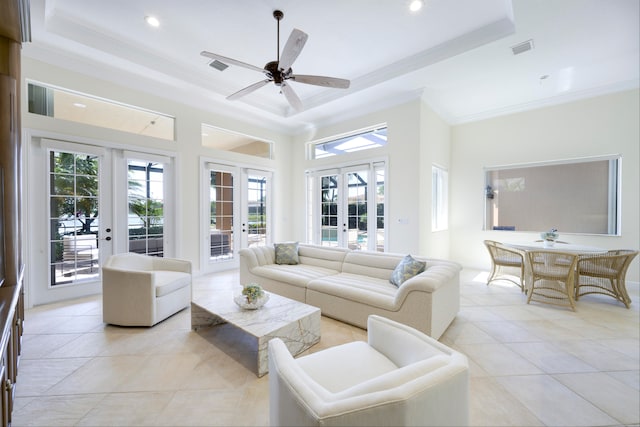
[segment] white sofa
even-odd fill
[[[132,253],[123,253],[110,256],[102,268],[103,310],[103,321],[110,324],[124,326],[151,326],[190,306],[191,298],[192,267],[190,261],[149,256]]]
[[[301,244],[298,251],[299,263],[294,265],[280,265],[275,263],[275,248],[268,246],[251,247],[240,250],[240,280],[243,285],[254,282],[259,284],[269,291],[320,308],[323,315],[366,329],[369,315],[374,314],[389,318],[413,327],[437,339],[442,335],[458,313],[460,301],[459,272],[462,266],[452,261],[413,257],[426,263],[426,270],[404,282],[398,287],[390,283],[391,274],[404,255],[387,253],[371,252]]]
[[[469,379],[467,358],[413,328],[378,316],[370,316],[368,322],[368,342],[357,341],[330,348],[295,359],[291,355],[282,341],[277,338],[269,341],[269,379],[270,425],[277,426],[464,426],[469,424]]]

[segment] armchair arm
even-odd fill
[[[400,367],[406,366],[410,364],[436,356],[449,356],[452,354],[451,350],[434,339],[419,331],[411,327],[383,317],[375,315],[369,315],[367,324],[369,345],[379,352],[383,354],[395,364]]]
[[[319,385],[300,368],[282,340],[277,337],[268,342],[270,411],[270,425],[289,426],[308,426],[317,425],[316,420],[319,416],[318,411],[320,407],[325,407],[332,394]]]
[[[180,259],[157,257],[153,257],[153,270],[161,270],[183,272],[191,274],[192,272],[192,266],[190,261]]]
[[[155,317],[155,302],[154,273],[149,271],[134,271],[102,266],[103,317],[106,322],[133,326],[153,324]]]

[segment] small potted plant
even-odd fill
[[[552,247],[557,239],[558,239],[559,235],[557,232],[557,229],[553,228],[551,230],[544,232],[541,233],[541,238],[543,239],[543,243],[544,247]]]
[[[236,296],[234,300],[236,304],[245,309],[256,309],[261,307],[269,300],[269,295],[265,292],[261,286],[255,283],[249,283],[251,284],[244,285],[241,294]]]

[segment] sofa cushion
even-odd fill
[[[382,308],[386,310],[396,310],[395,303],[398,290],[396,286],[390,284],[388,279],[382,279],[354,274],[348,273],[340,273],[334,275],[316,278],[308,283],[307,289],[349,300],[371,306]]]
[[[375,350],[362,340],[336,346],[295,359],[299,366],[316,382],[332,393],[339,392],[398,369],[398,367],[381,353]]]
[[[191,278],[190,274],[182,272],[161,270],[153,272],[156,297],[160,297],[171,293],[178,289],[188,286],[191,282]]]
[[[410,255],[406,255],[398,265],[393,272],[391,276],[390,282],[395,285],[399,287],[403,282],[421,273],[425,270],[426,263],[421,261],[416,260]]]
[[[307,265],[303,264],[289,265],[267,264],[267,265],[256,267],[250,271],[254,275],[304,288],[311,280],[332,275],[337,274],[337,271],[321,267]]]
[[[450,357],[442,355],[438,355],[424,360],[422,360],[372,378],[368,380],[345,389],[335,396],[335,400],[378,392],[383,392],[406,384],[429,373],[434,372],[450,363]],[[358,364],[353,368],[358,370]]]
[[[360,251],[353,251],[346,255],[342,268],[342,272],[377,278],[382,279],[388,282],[394,270],[403,257],[402,255],[378,252]]]
[[[287,243],[274,243],[275,253],[275,263],[281,265],[294,265],[299,263],[298,252],[298,242],[291,242]]]
[[[301,244],[299,247],[299,262],[302,264],[315,266],[329,269],[337,271],[341,271],[345,256],[349,253],[349,249],[345,248],[309,245]]]

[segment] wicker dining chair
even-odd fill
[[[526,292],[528,296],[527,300],[527,304],[533,301],[568,307],[575,311],[574,289],[575,281],[576,267],[578,259],[578,255],[568,253],[543,250],[533,250],[527,252],[529,268]]]
[[[523,293],[525,290],[524,281],[525,267],[524,252],[514,248],[508,247],[499,242],[485,239],[484,243],[488,250],[492,261],[492,268],[486,285],[495,280],[507,280],[519,286]],[[514,276],[519,278],[518,282],[513,279]]]
[[[638,252],[633,250],[612,250],[604,254],[584,255],[579,258],[577,265],[577,278],[575,288],[575,297],[576,301],[581,296],[589,294],[601,294],[609,296],[623,303],[629,309],[631,300],[626,290],[625,277],[627,269]]]

